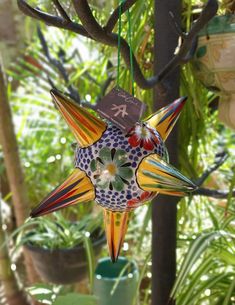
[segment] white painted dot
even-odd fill
[[[133,278],[133,274],[131,273],[129,273],[128,276],[128,278]]]
[[[102,278],[101,275],[96,275],[97,280],[98,279],[101,279]]]
[[[211,292],[211,290],[210,289],[206,289],[205,291],[205,295],[208,296],[210,296]]]

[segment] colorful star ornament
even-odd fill
[[[85,109],[55,90],[50,91],[55,104],[76,138],[77,144],[75,151],[75,168],[69,177],[53,191],[32,211],[31,216],[35,217],[47,214],[65,207],[94,200],[103,208],[104,213],[107,241],[111,258],[114,263],[117,259],[124,239],[128,224],[129,212],[153,198],[159,193],[177,196],[183,196],[187,193],[194,190],[196,186],[176,169],[168,163],[168,154],[164,142],[171,131],[185,103],[186,98],[180,98],[169,105],[161,109],[144,121],[136,123],[126,135],[117,127],[98,118]]]

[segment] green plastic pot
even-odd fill
[[[138,268],[135,262],[127,259],[123,257],[119,257],[118,261],[115,263],[111,262],[110,258],[104,258],[98,261],[98,264],[95,271],[94,288],[94,294],[98,299],[98,305],[134,305],[134,301],[136,300],[137,291],[137,287],[139,276]]]

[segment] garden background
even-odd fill
[[[50,88],[55,87],[86,106],[94,104],[116,85],[117,49],[81,36],[71,31],[50,26],[33,18],[27,17],[19,9],[16,1],[0,1],[0,49],[3,66],[0,78],[0,176],[1,180],[0,255],[0,268],[1,304],[18,305],[38,301],[47,304],[76,304],[83,305],[96,304],[93,292],[94,269],[97,259],[108,255],[105,243],[96,251],[87,232],[102,239],[103,223],[100,209],[92,202],[85,205],[78,205],[29,222],[30,210],[70,174],[74,152],[73,148],[74,138],[51,101]],[[172,275],[167,285],[171,287],[171,304],[188,305],[235,304],[235,249],[234,244],[235,222],[234,192],[235,182],[234,160],[235,154],[235,133],[218,119],[218,104],[220,93],[205,88],[198,79],[193,57],[188,62],[180,65],[180,69],[177,73],[177,80],[180,84],[179,96],[187,96],[188,100],[177,124],[177,146],[171,147],[170,156],[177,161],[177,168],[194,182],[203,187],[205,197],[196,194],[170,202],[169,196],[165,198],[165,206],[177,203],[176,235],[177,272],[172,284]],[[136,261],[140,274],[133,303],[138,302],[142,305],[152,304],[154,288],[151,284],[156,269],[152,267],[152,232],[157,218],[152,219],[152,206],[158,202],[158,196],[155,201],[136,209],[132,216],[121,254]],[[34,267],[31,255],[26,247],[30,243],[46,249],[71,248],[80,244],[85,247],[82,262],[87,265],[79,282],[67,284],[53,284],[40,278]],[[154,40],[156,13],[153,0],[140,1],[131,6],[132,48],[145,77],[150,77],[156,70]],[[181,4],[181,27],[184,32],[190,31],[192,24],[199,16],[206,2],[183,0]],[[118,6],[118,1],[90,0],[89,4],[96,19],[104,26],[113,10]],[[146,90],[135,84],[135,96],[147,105],[146,116],[162,106],[153,89]],[[58,1],[35,0],[28,2],[34,7],[58,16]],[[120,70],[120,86],[130,93],[131,87],[130,72],[122,58]],[[67,13],[75,23],[79,20],[71,0],[60,1]],[[221,1],[218,13],[223,14],[234,1]],[[127,16],[122,14],[123,36],[127,36],[128,27]],[[172,247],[166,237],[163,242],[166,249]],[[170,24],[171,30],[177,37],[177,26]],[[152,283],[162,280],[159,274]],[[172,102],[166,94],[165,104]],[[166,23],[172,23],[169,17],[165,16]],[[153,300],[152,305],[164,304]],[[165,225],[171,230],[171,222]],[[61,268],[61,279],[65,275]],[[169,11],[167,3],[165,9]]]

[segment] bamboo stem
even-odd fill
[[[25,220],[29,215],[29,203],[23,172],[21,165],[18,148],[16,136],[14,130],[13,120],[7,94],[6,85],[2,65],[0,62],[0,143],[1,143],[4,156],[4,161],[6,169],[8,179],[11,190],[14,207],[14,213],[16,218],[17,226],[19,226],[23,224]],[[29,283],[36,283],[39,279],[34,269],[30,256],[24,251],[25,264],[26,268],[27,276]]]
[[[17,282],[13,272],[11,269],[11,263],[7,247],[1,247],[0,250],[0,281],[3,288],[3,297],[5,298],[6,304],[11,305],[29,305],[29,304],[22,290],[20,290],[17,284]],[[2,245],[5,241],[5,233],[2,228],[1,213],[1,205],[0,207],[0,245]],[[0,191],[1,193],[1,188]]]

